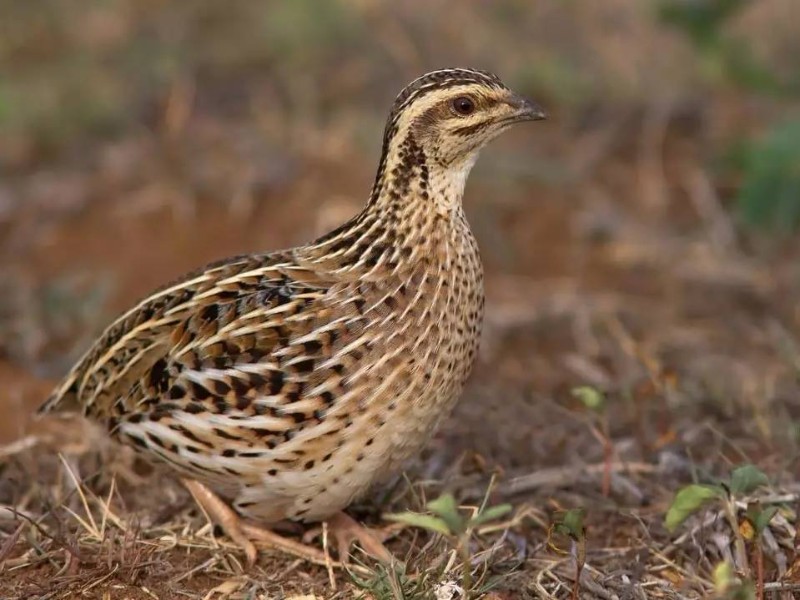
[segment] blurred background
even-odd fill
[[[368,195],[378,158],[383,123],[394,97],[408,81],[431,69],[457,65],[489,69],[548,109],[549,121],[515,129],[484,151],[467,188],[466,209],[482,249],[487,274],[488,314],[481,359],[463,403],[437,443],[449,453],[468,447],[506,470],[597,460],[604,450],[584,424],[586,410],[575,386],[592,386],[606,396],[608,433],[621,451],[644,457],[668,449],[682,455],[696,444],[709,469],[730,453],[766,463],[776,472],[797,472],[800,410],[797,385],[800,272],[796,229],[800,222],[800,27],[794,0],[528,1],[279,1],[41,0],[0,4],[0,411],[0,440],[19,436],[31,411],[109,320],[160,284],[212,259],[303,243],[352,216]]]

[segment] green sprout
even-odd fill
[[[684,487],[677,492],[665,516],[665,526],[669,532],[675,531],[686,519],[711,503],[716,503],[721,507],[734,535],[735,562],[747,578],[751,574],[747,556],[746,544],[750,544],[754,552],[756,575],[756,598],[763,599],[763,553],[761,543],[762,534],[778,512],[777,506],[762,507],[760,502],[750,502],[743,517],[740,521],[736,504],[737,500],[754,492],[758,489],[769,485],[769,481],[765,473],[753,465],[747,464],[734,469],[728,480],[715,484],[692,484]],[[746,598],[749,588],[736,584],[735,591],[731,591],[731,598]],[[720,581],[724,580],[724,571],[719,572]]]
[[[470,515],[460,509],[454,497],[450,493],[446,493],[427,503],[426,508],[431,514],[427,514],[408,511],[402,513],[386,515],[386,519],[439,534],[448,539],[458,554],[462,562],[462,586],[464,590],[470,590],[472,586],[469,544],[473,531],[480,526],[499,519],[512,511],[512,506],[508,504],[487,507],[485,500],[482,506]]]

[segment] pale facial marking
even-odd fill
[[[447,213],[460,203],[467,178],[478,157],[480,149],[510,125],[516,109],[505,99],[513,95],[508,89],[491,89],[479,84],[468,84],[432,91],[416,99],[402,112],[394,123],[395,130],[387,148],[389,164],[403,163],[405,143],[411,137],[424,154],[429,177],[430,195],[435,199],[439,213]],[[468,112],[463,111],[465,105],[474,109]]]

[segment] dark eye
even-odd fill
[[[466,96],[462,96],[453,100],[452,105],[454,110],[459,114],[464,116],[472,114],[475,110],[475,106],[474,101],[470,98]]]

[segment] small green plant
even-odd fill
[[[728,480],[715,484],[692,484],[684,487],[678,491],[665,517],[665,526],[671,532],[675,531],[688,517],[710,504],[719,503],[734,535],[736,564],[747,577],[751,573],[745,544],[751,544],[756,570],[756,598],[763,598],[763,556],[761,544],[762,534],[778,511],[776,506],[762,507],[759,501],[749,503],[743,518],[739,519],[736,501],[762,487],[769,485],[768,477],[759,469],[753,465],[744,465],[734,469]],[[729,596],[733,598],[743,598],[747,596]]]
[[[698,54],[701,73],[706,79],[714,83],[731,83],[739,87],[763,93],[781,93],[784,87],[767,68],[759,64],[747,40],[729,34],[724,26],[749,4],[746,0],[662,0],[658,6],[658,18],[662,23],[684,33]]]
[[[592,416],[589,425],[591,432],[603,447],[604,466],[601,491],[605,498],[610,495],[611,482],[611,467],[614,454],[614,447],[610,435],[610,427],[606,407],[606,396],[602,391],[592,386],[578,386],[571,389],[571,394],[582,403]]]
[[[764,569],[762,539],[762,534],[778,511],[778,506],[762,507],[759,501],[749,503],[746,511],[745,518],[740,525],[739,532],[742,536],[752,547],[756,573],[756,597],[760,600],[764,599]]]
[[[377,563],[370,565],[361,565],[369,572],[365,575],[356,574],[353,570],[348,572],[354,584],[364,592],[356,596],[357,600],[371,599],[376,600],[422,600],[430,597],[430,591],[434,586],[440,575],[439,570],[428,570],[416,577],[407,575],[405,567],[402,563],[394,562],[390,564]]]
[[[747,4],[746,0],[703,0],[699,1],[675,0],[664,0],[659,7],[659,17],[662,22],[678,29],[685,33],[696,47],[705,48],[720,44],[724,24],[733,17]]]
[[[671,533],[690,516],[712,501],[731,501],[738,497],[751,493],[758,488],[769,484],[767,476],[759,469],[753,465],[743,465],[733,470],[728,481],[715,484],[692,484],[679,489],[665,517],[665,526]]]
[[[684,33],[696,51],[701,75],[712,84],[733,86],[764,95],[795,97],[797,93],[797,84],[793,81],[783,81],[757,59],[747,40],[730,33],[726,25],[750,3],[746,0],[661,0],[658,10],[658,17],[662,23]],[[736,199],[739,216],[745,224],[786,234],[794,232],[800,225],[800,119],[775,125],[762,140],[748,140],[737,148],[736,154],[744,179]]]
[[[599,390],[591,386],[578,386],[571,390],[572,395],[583,403],[586,408],[595,411],[599,411],[603,409],[605,402],[604,394]]]
[[[575,575],[572,596],[573,600],[579,599],[581,573],[585,565],[586,547],[585,509],[577,508],[561,512],[548,530],[548,546],[557,553],[571,555],[575,566]],[[565,550],[559,544],[557,540],[559,536],[565,537],[569,542],[569,549]]]
[[[724,600],[755,600],[755,587],[752,582],[748,580],[742,581],[737,577],[731,564],[727,562],[721,562],[714,567],[713,576],[714,590],[717,597]]]
[[[462,563],[462,586],[465,591],[469,592],[472,588],[471,565],[469,543],[475,529],[492,521],[497,520],[511,512],[512,506],[508,504],[504,504],[488,507],[485,499],[481,507],[469,515],[461,511],[454,497],[450,494],[446,493],[427,503],[426,508],[431,514],[420,513],[409,511],[397,514],[386,515],[386,519],[414,527],[418,527],[443,536],[448,539],[459,556]]]
[[[761,139],[753,142],[744,147],[741,159],[744,180],[737,197],[738,212],[743,222],[749,225],[786,234],[793,232],[800,226],[800,118],[775,126]]]

